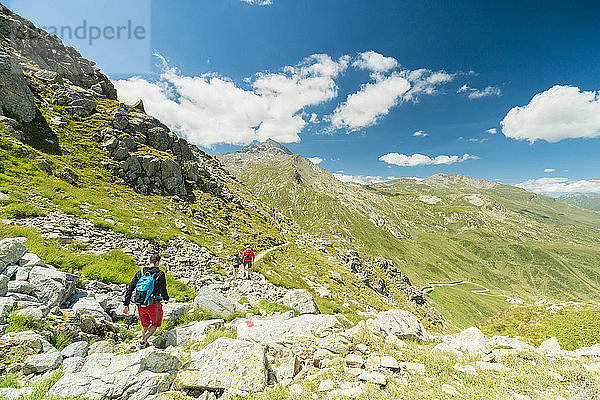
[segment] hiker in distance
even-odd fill
[[[160,254],[152,254],[149,261],[149,265],[144,267],[135,274],[127,289],[124,301],[124,308],[123,313],[127,315],[129,312],[129,305],[133,295],[133,302],[137,305],[139,318],[142,326],[142,336],[141,341],[138,347],[141,349],[148,346],[148,340],[156,330],[161,326],[163,317],[163,312],[161,304],[161,300],[168,301],[169,298],[166,287],[166,277],[164,272],[158,268],[161,258]]]
[[[255,258],[254,252],[248,247],[247,247],[242,256],[242,260],[246,274],[246,279],[250,279],[251,277],[251,268]]]
[[[238,278],[238,273],[239,267],[242,262],[242,260],[239,254],[237,253],[233,256],[232,260],[234,276],[234,280]]]

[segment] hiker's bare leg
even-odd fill
[[[150,325],[146,330],[145,334],[144,332],[142,338],[142,342],[147,343],[150,336],[156,331],[157,327],[153,325]]]
[[[144,342],[144,339],[143,339],[147,332],[148,328],[149,327],[142,327],[142,337],[141,341]]]
[[[234,268],[234,278],[237,279],[238,275],[238,268]]]

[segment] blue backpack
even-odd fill
[[[152,298],[152,294],[154,290],[155,279],[155,275],[144,274],[140,278],[137,283],[135,289],[133,299],[136,305],[145,307],[150,305],[154,303],[154,299]]]

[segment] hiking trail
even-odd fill
[[[255,256],[254,264],[255,263],[256,264],[257,263],[264,257],[271,252],[288,245],[291,243],[289,242],[282,244],[262,251]]]

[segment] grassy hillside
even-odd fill
[[[297,155],[288,155],[276,150],[248,153],[240,152],[220,157],[225,166],[265,201],[311,232],[325,236],[339,247],[355,247],[364,253],[392,259],[416,284],[424,286],[430,282],[446,282],[465,280],[484,285],[494,293],[517,297],[529,302],[544,297],[566,300],[592,300],[600,294],[600,256],[597,251],[600,240],[600,215],[556,201],[550,197],[534,195],[519,188],[464,177],[439,175],[423,181],[404,179],[368,186],[340,182],[328,172]],[[495,298],[481,296],[459,287],[446,287],[443,291],[438,288],[431,295],[432,302],[459,326],[467,326],[490,315],[508,304]]]
[[[37,104],[40,113],[34,122],[19,125],[19,130],[28,134],[24,141],[16,140],[9,126],[0,123],[0,192],[5,194],[0,201],[0,218],[17,222],[0,221],[0,237],[27,236],[29,249],[65,271],[78,273],[85,278],[120,283],[127,282],[138,267],[132,257],[118,250],[101,256],[87,253],[85,243],[60,244],[57,240],[47,240],[34,229],[19,226],[21,219],[48,215],[59,212],[91,221],[95,228],[119,232],[129,238],[140,238],[164,245],[174,237],[183,237],[206,248],[223,262],[214,269],[223,271],[232,255],[249,245],[257,252],[286,243],[304,243],[306,234],[292,223],[277,224],[271,217],[269,209],[243,185],[223,172],[219,178],[233,195],[234,199],[225,199],[211,193],[195,189],[193,201],[181,201],[168,196],[146,195],[138,193],[116,176],[109,167],[113,162],[103,151],[98,138],[112,122],[112,111],[120,105],[116,100],[98,99],[97,112],[86,118],[75,118],[63,108],[41,100]],[[389,304],[350,274],[347,288],[336,283],[330,278],[329,270],[345,270],[331,256],[306,245],[300,250],[296,245],[285,247],[267,257],[256,266],[274,283],[292,287],[304,287],[311,291],[324,311],[343,313],[356,320],[355,312],[368,306],[380,309],[389,308]],[[307,276],[316,276],[313,281],[321,285],[337,285],[330,298],[321,297],[302,279]],[[193,297],[193,290],[169,276],[169,284],[176,298]],[[169,157],[153,148],[140,146],[139,152],[152,152],[160,157]],[[39,166],[42,159],[50,166],[51,173],[44,172]],[[53,93],[45,93],[43,98],[51,98]],[[364,297],[358,302],[360,292]]]

